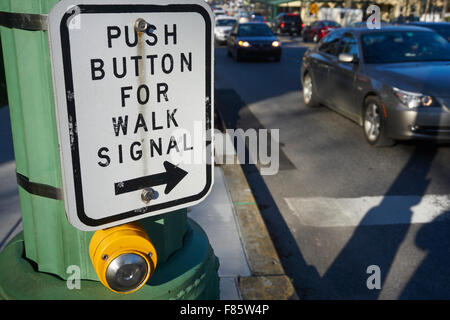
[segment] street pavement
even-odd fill
[[[280,169],[277,174],[262,176],[258,170],[259,165],[243,165],[244,171],[288,276],[292,278],[300,299],[450,299],[450,146],[410,142],[387,148],[374,148],[366,143],[362,130],[358,125],[325,107],[307,108],[302,101],[300,71],[302,55],[311,44],[304,45],[298,38],[282,36],[283,51],[281,62],[263,61],[251,61],[237,62],[227,56],[225,47],[215,48],[215,88],[216,106],[228,128],[279,129]],[[369,288],[374,279],[374,267],[378,270],[380,288]]]

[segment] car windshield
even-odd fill
[[[436,33],[423,31],[393,31],[391,32],[380,32],[364,34],[361,38],[363,55],[366,63],[391,63],[404,62],[427,61],[446,61],[450,60],[450,44],[444,39]]]
[[[217,20],[216,21],[216,26],[233,26],[236,22],[236,20],[232,19],[219,19]]]
[[[438,25],[436,26],[423,26],[432,29],[435,31],[448,41],[450,42],[450,24],[447,26]]]
[[[267,25],[263,24],[244,24],[246,25],[242,25],[239,27],[238,36],[272,36],[273,34],[269,27]]]
[[[340,25],[337,22],[333,21],[322,21],[322,23],[324,26],[331,27],[337,27]]]

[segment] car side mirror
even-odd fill
[[[339,53],[338,60],[339,62],[348,63],[355,63],[357,62],[357,58],[354,55],[345,53],[341,53],[340,55]]]

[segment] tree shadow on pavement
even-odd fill
[[[439,149],[435,144],[428,145],[417,143],[410,157],[385,194],[379,205],[369,210],[354,229],[352,235],[338,255],[321,277],[315,266],[308,263],[298,243],[278,207],[269,188],[260,173],[257,165],[245,164],[241,165],[279,255],[286,274],[292,279],[300,299],[378,299],[382,290],[374,289],[370,290],[367,286],[368,273],[367,268],[372,265],[378,266],[381,273],[381,287],[382,289],[400,246],[403,242],[411,227],[412,207],[418,205],[425,194],[430,183],[427,177],[434,159]],[[216,105],[220,110],[222,102],[227,108],[224,121],[227,128],[256,128],[260,125],[257,119],[251,113],[245,103],[232,96],[230,92],[222,91],[215,95],[222,101]],[[439,258],[431,253],[430,258],[436,264]],[[429,251],[440,253],[444,248]],[[280,170],[283,170],[282,159],[280,159]],[[296,167],[287,166],[288,170]],[[308,235],[315,231],[308,230]]]
[[[322,277],[322,288],[318,292],[321,297],[326,296],[330,298],[349,299],[377,299],[381,291],[367,288],[367,279],[371,276],[367,272],[367,268],[372,265],[378,266],[381,273],[381,288],[392,265],[397,252],[410,228],[410,222],[413,214],[412,207],[418,204],[425,193],[430,181],[427,177],[433,158],[437,152],[437,148],[430,148],[424,153],[423,146],[417,146],[410,158],[385,195],[380,204],[367,212],[340,253]],[[415,185],[415,197],[403,197],[401,201],[392,196],[397,195],[397,191],[410,181],[413,174]],[[427,158],[419,168],[416,164],[417,157],[425,153]],[[396,224],[385,224],[390,221]]]
[[[418,247],[426,252],[426,256],[411,278],[408,283],[404,288],[399,299],[450,299],[450,236],[450,211],[446,211],[437,217],[431,222],[421,227],[416,236],[415,242]]]

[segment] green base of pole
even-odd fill
[[[24,257],[24,242],[22,233],[18,234],[4,249],[0,254],[0,299],[54,300],[85,299],[89,300],[106,299],[159,300],[178,299],[189,300],[193,299],[206,300],[219,299],[219,282],[218,271],[219,263],[210,245],[206,235],[199,225],[188,219],[188,228],[184,240],[183,247],[175,252],[167,261],[157,267],[155,272],[146,284],[136,292],[128,294],[117,294],[109,290],[98,281],[84,280],[79,280],[79,288],[69,289],[68,280],[72,285],[77,283],[72,279],[64,280],[54,275],[36,271],[35,265]]]

